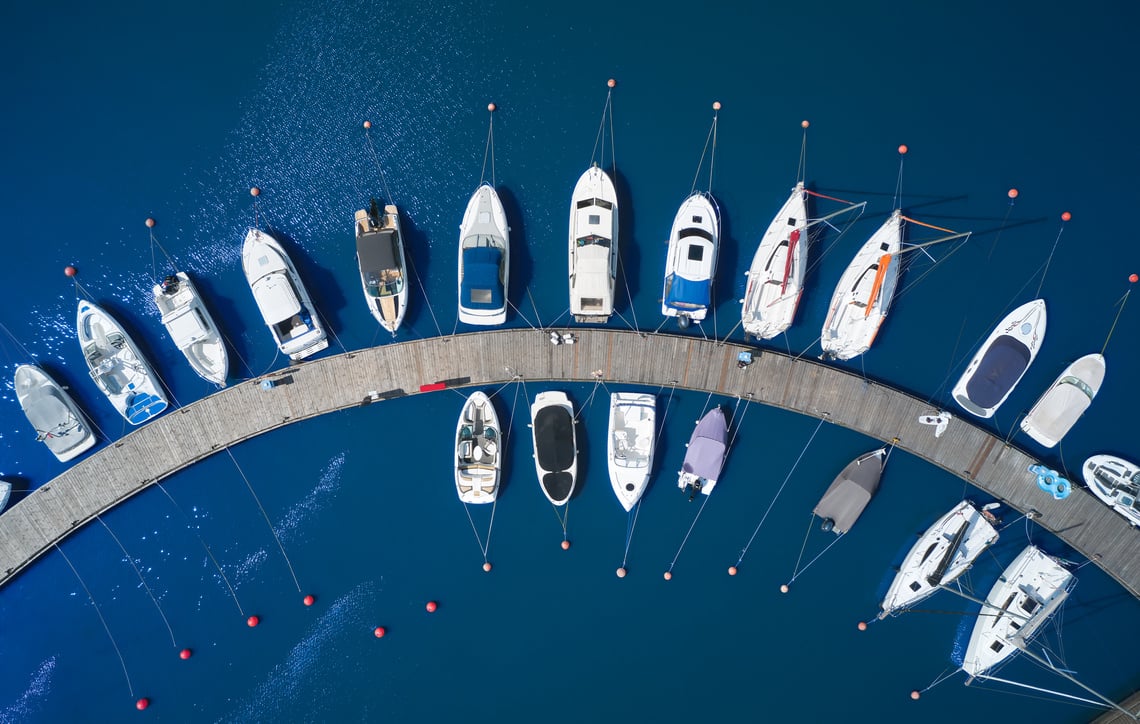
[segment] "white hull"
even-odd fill
[[[4,480],[0,480],[0,511],[3,511],[9,502],[12,490],[12,484],[9,482]]]
[[[987,596],[974,626],[961,667],[970,677],[983,677],[1023,647],[1065,600],[1075,582],[1074,576],[1048,555],[1032,545],[1026,548],[1004,571]]]
[[[77,326],[78,338],[92,378],[117,411],[131,424],[139,425],[156,416],[166,409],[168,402],[149,364],[133,341],[119,323],[103,310],[85,299],[78,303]]]
[[[496,499],[501,472],[501,430],[496,412],[489,398],[482,391],[477,391],[468,398],[460,414],[456,429],[455,478],[458,496],[462,502],[474,504],[492,503]]]
[[[1104,380],[1106,369],[1104,356],[1100,354],[1090,354],[1080,358],[1068,366],[1036,403],[1020,424],[1022,430],[1044,447],[1053,447],[1064,437],[1092,403]]]
[[[895,292],[900,266],[897,255],[901,248],[902,232],[901,212],[896,210],[861,248],[843,274],[833,294],[828,314],[821,333],[821,345],[825,357],[846,360],[864,353],[869,349],[886,317]]]
[[[357,258],[365,301],[374,319],[387,331],[395,335],[405,316],[408,296],[407,265],[398,208],[390,204],[383,207],[383,213],[374,218],[369,210],[356,210],[354,224],[357,247]],[[391,251],[383,254],[385,262],[375,269],[360,253],[362,239],[387,239],[390,234],[391,242],[385,241]]]
[[[1087,486],[1100,500],[1124,517],[1134,526],[1140,526],[1140,468],[1133,463],[1112,455],[1096,455],[1087,459],[1082,467],[1082,475]]]
[[[474,192],[467,205],[461,225],[458,263],[459,321],[470,325],[487,326],[502,324],[507,320],[507,294],[509,287],[509,230],[505,212],[498,194],[492,186],[484,183]],[[464,250],[486,248],[495,250],[501,255],[496,282],[498,286],[498,298],[502,301],[491,306],[496,295],[492,289],[464,287],[465,274],[464,261]]]
[[[576,426],[574,420],[574,408],[566,394],[557,390],[538,393],[531,407],[531,426],[536,470],[543,493],[553,505],[560,506],[567,504],[576,489],[577,463]],[[547,408],[558,408],[548,412]]]
[[[698,192],[687,197],[673,219],[666,258],[661,311],[664,316],[699,322],[705,318],[711,302],[711,286],[715,273],[719,242],[720,226],[719,213],[711,197],[704,193]],[[678,296],[677,291],[683,286],[696,294]]]
[[[196,288],[186,273],[178,272],[171,281],[153,286],[154,299],[164,325],[178,349],[182,352],[193,369],[202,378],[219,386],[225,386],[228,373],[228,356],[224,343],[212,318],[204,306]]]
[[[43,442],[59,461],[68,462],[95,445],[96,439],[88,422],[68,393],[42,370],[36,366],[24,364],[17,367],[14,377],[14,387],[20,406],[37,433],[37,439]]]
[[[578,322],[606,322],[613,313],[618,256],[618,205],[615,187],[609,176],[599,167],[593,166],[580,177],[573,191],[569,219],[569,268],[570,312]]]
[[[977,417],[990,418],[1007,398],[1034,360],[1043,340],[1046,328],[1046,309],[1044,300],[1037,299],[1020,306],[1005,317],[991,333],[952,390],[952,396],[963,409]]]
[[[283,249],[273,237],[256,229],[250,229],[243,244],[242,255],[243,270],[265,324],[268,326],[280,351],[295,361],[306,358],[328,347],[328,341],[308,294],[295,268]]]
[[[742,325],[746,334],[761,339],[770,339],[785,331],[792,323],[802,294],[807,258],[807,205],[803,182],[797,185],[764,234],[747,273],[748,281],[745,295],[741,302]]]
[[[968,569],[979,555],[998,539],[998,531],[969,501],[962,501],[937,521],[919,538],[906,557],[881,604],[880,618],[908,609],[956,579]]]
[[[655,409],[656,399],[653,394],[625,393],[612,393],[611,397],[610,412],[607,440],[607,452],[610,481],[618,501],[627,512],[640,500],[648,484],[652,467],[656,434],[655,423]]]

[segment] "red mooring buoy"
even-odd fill
[[[259,616],[255,615],[251,615],[247,620],[247,625],[252,628],[258,626],[260,622]]]
[[[428,601],[425,608],[428,613],[433,613],[437,610],[438,606],[436,601]]]
[[[377,638],[383,638],[386,634],[386,628],[382,626],[379,626],[374,629],[374,636]]]
[[[310,594],[304,596],[303,601],[304,606],[312,606],[315,601],[315,597]]]
[[[76,267],[72,265],[65,266],[64,272],[67,277],[72,277],[76,276],[77,272]]]
[[[146,697],[142,697],[136,701],[136,709],[141,711],[146,709],[149,707],[150,703],[149,699]]]
[[[179,655],[182,660],[189,660],[192,656],[192,650],[188,648],[183,648]]]

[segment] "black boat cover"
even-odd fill
[[[573,421],[570,414],[565,408],[557,406],[543,407],[537,414],[534,423],[534,434],[539,465],[545,470],[557,473],[569,469],[575,458]],[[561,498],[552,494],[555,499]]]
[[[995,340],[985,354],[978,367],[967,384],[966,389],[970,401],[982,408],[993,408],[1005,397],[1020,378],[1031,361],[1031,352],[1023,343],[1011,336],[1003,335]]]

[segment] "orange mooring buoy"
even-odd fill
[[[570,541],[568,540],[564,540],[561,542],[561,546],[562,550],[568,550],[571,546]]]
[[[1010,199],[1015,199],[1018,197],[1019,193],[1018,189],[1014,188],[1010,188],[1007,194]]]
[[[259,188],[255,186],[251,188],[250,192],[251,196],[255,197],[259,196],[260,192],[261,192]]]
[[[1066,222],[1071,220],[1072,216],[1071,212],[1066,211],[1061,214],[1061,219]]]
[[[610,78],[607,82],[607,86],[612,89],[612,88],[616,87],[616,80],[612,78]]]
[[[789,586],[786,584],[782,584],[780,587],[780,592],[783,593],[787,593],[789,590]]]
[[[907,154],[908,150],[909,150],[907,145],[903,144],[898,147],[898,150],[899,154],[903,155]]]
[[[801,121],[801,127],[805,129],[807,129],[810,125],[809,121],[805,119],[805,120]]]
[[[437,610],[438,606],[436,601],[428,601],[425,608],[428,613],[433,613]]]
[[[315,601],[315,597],[309,593],[308,595],[304,596],[303,601],[304,606],[312,606]]]
[[[485,572],[490,572],[492,569],[492,564],[489,562],[485,562],[482,567]]]
[[[153,228],[156,224],[156,223],[155,219],[148,217],[145,221],[145,225],[149,228]]]
[[[247,625],[252,628],[258,626],[260,622],[259,616],[255,615],[251,615],[247,620]]]
[[[1130,275],[1128,279],[1130,283],[1135,283],[1140,280],[1140,276],[1135,273],[1134,273]]]
[[[77,270],[75,266],[69,265],[65,267],[64,272],[67,277],[73,277],[77,275]]]
[[[628,571],[623,567],[619,567],[616,571],[617,577],[622,578],[626,577]]]
[[[374,629],[374,636],[377,638],[383,638],[386,634],[386,628],[382,626],[379,626]]]
[[[487,109],[490,112],[494,112],[497,108],[496,104],[492,102],[488,104]]]
[[[866,631],[867,629],[867,624],[868,623],[862,621],[858,622],[857,627],[859,631]]]
[[[372,124],[369,120],[365,120],[363,123],[363,128],[367,130],[368,129],[370,129]]]
[[[919,700],[921,696],[921,693],[917,690],[913,690],[910,694],[910,698],[913,700]]]

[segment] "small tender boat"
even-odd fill
[[[14,387],[21,408],[36,431],[38,440],[44,443],[60,462],[71,460],[92,447],[97,441],[88,423],[76,404],[65,390],[41,369],[34,365],[24,364],[17,366],[14,377]]]
[[[1013,310],[990,334],[952,390],[952,396],[961,407],[975,416],[987,418],[992,416],[1013,390],[1035,358],[1043,339],[1046,328],[1046,311],[1044,299],[1036,299]]]
[[[834,480],[812,512],[823,520],[822,527],[824,531],[834,531],[838,536],[848,532],[857,520],[878,489],[886,455],[886,448],[881,448],[858,457],[846,466]]]
[[[626,511],[630,511],[643,495],[649,480],[652,466],[656,433],[655,426],[655,396],[647,393],[611,393],[609,423],[607,440],[608,465],[611,484],[619,502]]]
[[[280,351],[294,360],[304,359],[328,347],[328,341],[308,294],[293,264],[279,243],[270,235],[257,229],[249,229],[243,245],[242,256],[243,270],[264,321],[269,328]]]
[[[769,339],[783,332],[791,325],[802,294],[806,265],[807,241],[807,211],[804,184],[799,182],[783,206],[773,219],[761,241],[747,273],[748,280],[745,295],[741,302],[742,325],[746,334],[761,339]]]
[[[1056,445],[1068,432],[1087,409],[1102,385],[1106,370],[1104,357],[1100,354],[1089,354],[1078,359],[1067,367],[1035,404],[1020,424],[1021,429],[1041,445],[1050,448]]]
[[[1082,468],[1082,475],[1087,486],[1100,500],[1124,517],[1134,526],[1140,526],[1140,469],[1137,465],[1118,457],[1110,455],[1096,455],[1087,459]]]
[[[703,192],[695,192],[685,199],[674,218],[666,258],[661,311],[665,317],[676,317],[681,327],[686,329],[691,321],[699,322],[704,319],[711,302],[710,289],[715,272],[720,230],[719,213],[711,196]]]
[[[595,164],[581,175],[573,191],[569,219],[569,266],[570,312],[578,322],[606,322],[613,313],[618,257],[618,205],[615,187],[609,176]]]
[[[867,352],[887,315],[894,295],[899,273],[899,261],[897,257],[901,247],[903,229],[901,211],[896,210],[861,248],[842,275],[833,295],[821,335],[821,343],[824,358],[846,360]]]
[[[690,501],[699,492],[705,495],[710,495],[717,483],[727,455],[727,423],[723,410],[717,405],[707,413],[698,422],[690,439],[682,467],[679,473],[678,488],[690,491]]]
[[[482,391],[476,391],[466,401],[459,417],[456,431],[455,476],[458,496],[462,502],[475,504],[490,503],[496,499],[501,471],[501,444],[499,423],[495,409],[489,398]]]
[[[879,619],[911,608],[944,586],[948,585],[970,568],[977,557],[997,540],[998,532],[986,517],[968,501],[962,501],[941,517],[921,536],[908,553],[880,605]]]
[[[186,273],[178,272],[152,287],[155,303],[161,315],[161,320],[178,349],[182,352],[196,373],[204,379],[220,386],[225,386],[228,372],[228,354],[216,324],[204,306],[196,288]]]
[[[506,321],[509,274],[509,230],[504,209],[497,193],[490,184],[483,183],[472,195],[466,208],[460,228],[460,244],[458,268],[459,300],[458,314],[460,322],[483,326],[502,324]]]
[[[105,311],[85,299],[78,302],[77,326],[78,338],[92,378],[120,414],[133,425],[138,425],[158,415],[166,409],[168,402],[152,369],[133,341],[120,324]]]
[[[577,464],[577,448],[573,406],[566,394],[558,391],[546,391],[538,394],[531,408],[531,423],[536,469],[543,493],[556,506],[565,505],[573,494],[576,486]]]
[[[972,678],[983,678],[1028,643],[1065,600],[1075,584],[1075,577],[1055,560],[1033,545],[1026,548],[1004,571],[987,596],[974,626],[962,664],[962,669]]]
[[[355,215],[355,233],[358,265],[365,299],[371,314],[383,328],[394,335],[404,319],[408,296],[406,260],[398,208],[394,205],[385,205],[381,215],[373,199],[368,210],[356,210]]]

